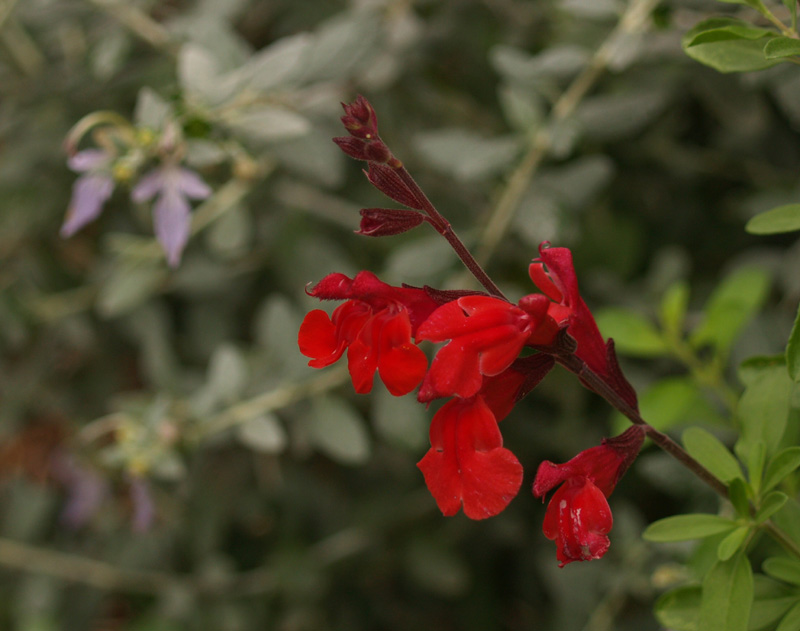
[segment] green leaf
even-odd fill
[[[728,352],[741,330],[760,308],[767,295],[770,283],[769,274],[759,267],[742,267],[729,274],[712,293],[705,307],[703,320],[698,328],[691,334],[691,342],[696,346],[711,344],[721,352]]]
[[[775,631],[797,631],[800,627],[800,602],[797,602],[787,613],[776,628]]]
[[[749,383],[741,397],[737,409],[737,416],[741,423],[742,432],[737,447],[737,453],[746,458],[752,445],[761,439],[765,444],[768,454],[774,453],[777,448],[784,433],[789,413],[790,398],[793,386],[783,365],[777,364],[767,365],[754,372]]]
[[[698,460],[701,464],[722,481],[727,483],[736,478],[744,476],[737,460],[721,441],[706,430],[698,427],[691,427],[684,432],[682,437],[684,446],[691,456]]]
[[[732,480],[729,486],[729,498],[738,515],[743,518],[749,519],[750,515],[750,504],[748,498],[747,486],[745,482],[742,478],[737,478]]]
[[[315,400],[309,422],[309,431],[311,440],[318,449],[339,463],[354,465],[363,464],[369,459],[371,452],[371,442],[361,416],[355,408],[340,398],[322,397]]]
[[[747,72],[765,69],[777,64],[781,60],[769,60],[764,57],[763,50],[763,44],[762,40],[731,39],[698,44],[685,49],[686,54],[693,59],[722,73]]]
[[[800,230],[800,204],[795,203],[780,206],[759,214],[751,218],[747,223],[745,227],[746,231],[752,234],[764,235],[790,232]],[[790,40],[798,43],[800,46],[800,41],[796,40]]]
[[[663,338],[659,332],[647,318],[640,314],[623,308],[610,308],[599,311],[596,315],[597,324],[604,336],[614,339],[615,349],[622,354],[646,357],[661,356],[668,353],[668,349]]]
[[[305,117],[291,110],[277,106],[265,105],[257,108],[252,108],[246,111],[239,110],[233,111],[225,117],[225,124],[245,138],[260,142],[274,142],[298,137],[310,132],[311,124]]]
[[[794,446],[781,450],[768,463],[764,479],[762,492],[766,492],[776,486],[785,478],[797,469],[800,465],[800,446]]]
[[[772,30],[753,26],[747,22],[733,18],[717,17],[705,20],[699,23],[687,33],[683,40],[683,47],[687,48],[701,44],[740,39],[745,40],[756,40],[772,34]]]
[[[719,417],[692,379],[685,377],[677,377],[660,380],[643,393],[639,401],[642,417],[648,420],[649,424],[661,431],[677,425],[700,421],[711,423],[717,421]],[[618,428],[623,429],[629,425],[629,421],[625,421]]]
[[[655,604],[654,611],[656,618],[663,627],[675,631],[698,631],[698,622],[701,599],[701,586],[684,586],[672,590],[659,597]]]
[[[456,128],[429,131],[414,138],[414,144],[417,150],[431,165],[461,181],[470,181],[488,177],[503,170],[513,161],[519,150],[519,142],[515,136],[493,137],[484,137],[471,130]]]
[[[787,345],[785,353],[787,367],[790,378],[795,382],[800,382],[800,309],[798,309],[798,313],[794,322]]]
[[[762,565],[764,572],[775,579],[800,586],[800,561],[787,557],[772,557],[765,560]]]
[[[710,514],[686,514],[668,517],[657,521],[649,525],[642,535],[645,540],[656,542],[672,542],[703,538],[731,530],[737,526],[736,522],[726,518]]]
[[[749,625],[749,631],[760,631],[775,623],[797,602],[797,594],[785,584],[774,580],[763,575],[757,574],[754,577],[754,598]]]
[[[271,454],[281,453],[286,447],[287,439],[286,433],[277,417],[272,414],[264,414],[240,425],[237,429],[236,436],[244,445],[256,451]]]
[[[772,491],[763,499],[759,508],[754,518],[757,523],[762,523],[768,519],[785,505],[788,500],[788,496],[780,491]]]
[[[665,292],[661,300],[659,308],[659,319],[665,331],[672,337],[678,338],[683,328],[688,306],[690,291],[689,285],[684,281],[679,281],[672,284]]]
[[[717,552],[719,560],[726,561],[732,557],[742,546],[751,530],[750,526],[742,526],[729,533],[720,543]]]
[[[754,590],[752,570],[747,556],[741,552],[734,557],[724,561],[718,561],[710,570],[703,581],[699,623],[698,628],[707,631],[747,631]]]
[[[754,494],[758,495],[760,491],[766,456],[766,444],[762,441],[756,441],[751,448],[748,457],[748,478]]]
[[[779,36],[769,40],[765,46],[764,51],[766,58],[771,59],[800,55],[800,40],[783,36]],[[800,205],[794,205],[799,207]]]
[[[128,261],[122,261],[115,264],[113,271],[104,281],[100,287],[97,299],[97,309],[100,315],[107,318],[118,316],[130,311],[149,299],[160,290],[167,278],[167,272],[162,266],[155,262],[144,261],[140,263]]]

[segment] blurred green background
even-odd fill
[[[731,364],[751,354],[781,352],[800,296],[800,251],[792,235],[753,237],[742,226],[755,213],[800,199],[800,72],[789,64],[746,75],[722,75],[685,57],[680,35],[705,16],[749,10],[708,0],[632,1],[645,15],[627,32],[616,25],[630,7],[621,0],[131,0],[3,0],[0,11],[0,630],[321,630],[656,630],[652,602],[666,588],[687,577],[672,561],[686,549],[645,544],[639,536],[647,522],[676,512],[714,510],[713,494],[661,454],[647,448],[610,499],[615,518],[610,552],[601,561],[557,567],[553,545],[540,534],[544,508],[529,492],[541,460],[564,461],[618,429],[607,406],[558,369],[501,424],[506,443],[527,470],[521,493],[501,515],[482,522],[440,516],[415,464],[427,451],[428,412],[410,396],[394,400],[378,383],[370,396],[355,396],[339,367],[314,372],[296,349],[296,333],[305,311],[318,306],[302,290],[328,273],[371,269],[388,282],[473,287],[445,242],[423,227],[403,236],[372,240],[354,235],[360,207],[389,205],[329,139],[341,132],[339,103],[364,93],[378,111],[382,136],[511,297],[531,292],[526,268],[542,240],[573,248],[584,297],[593,310],[624,306],[654,319],[663,293],[678,282],[690,285],[690,322],[722,276],[744,264],[755,264],[769,281],[768,300],[734,347]],[[67,241],[58,236],[76,175],[67,168],[63,142],[72,125],[92,112],[111,110],[146,127],[142,94],[149,94],[179,118],[188,162],[214,189],[177,270],[169,270],[152,237],[149,207],[135,204],[121,181],[100,219]],[[676,431],[697,422],[721,428],[718,401],[688,395],[677,386],[648,407],[662,425]],[[672,360],[628,357],[622,366],[640,392],[686,371]],[[491,249],[484,231],[512,186],[517,188],[511,223]],[[250,73],[226,95],[221,85],[243,67]],[[583,92],[564,102],[578,76],[588,81]]]

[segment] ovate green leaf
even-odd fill
[[[754,590],[752,570],[747,556],[741,552],[734,557],[724,561],[718,561],[707,574],[703,582],[699,623],[698,628],[704,631],[747,631]]]
[[[770,59],[777,58],[781,58],[800,55],[800,40],[788,37],[781,36],[770,39],[765,46],[764,51],[766,58]]]
[[[750,527],[746,526],[742,526],[729,533],[720,543],[717,552],[719,560],[726,561],[732,557],[740,548],[745,541],[750,531]]]
[[[775,631],[795,631],[800,628],[800,601],[791,608],[783,618],[778,626],[777,626]]]
[[[310,438],[316,447],[331,458],[343,464],[362,464],[369,459],[371,451],[371,441],[361,416],[355,408],[341,398],[323,397],[315,400],[309,424]]]
[[[678,515],[659,520],[649,525],[642,535],[645,540],[656,542],[672,542],[703,538],[731,530],[737,526],[736,522],[716,515],[708,514],[688,514],[684,515]]]
[[[762,565],[764,572],[775,579],[796,585],[800,585],[800,561],[786,557],[772,557],[765,560]]]
[[[604,336],[614,339],[616,350],[622,354],[648,357],[664,355],[669,351],[660,333],[648,319],[639,313],[620,308],[610,308],[599,311],[596,315],[598,325]]]
[[[764,478],[763,487],[764,492],[768,491],[779,484],[784,478],[796,470],[800,465],[800,446],[794,446],[785,449],[777,453],[768,463]]]
[[[756,267],[743,267],[729,274],[710,296],[705,308],[703,320],[698,328],[691,334],[691,340],[694,345],[712,344],[721,352],[728,351],[744,326],[755,314],[761,306],[766,297],[770,282],[769,274],[763,269]]]
[[[752,234],[758,234],[762,235],[784,233],[800,230],[800,204],[789,204],[780,206],[759,214],[751,218],[747,223],[745,227],[746,231]],[[800,41],[796,40],[790,40],[798,43],[800,46]]]
[[[701,586],[683,586],[665,593],[656,601],[654,613],[660,624],[665,628],[677,631],[698,631],[698,622],[701,599]]]
[[[739,463],[730,451],[717,438],[707,431],[698,427],[691,427],[683,433],[683,443],[689,454],[697,460],[712,473],[721,480],[727,483],[735,478],[743,476]]]
[[[788,495],[778,491],[773,491],[766,496],[762,501],[760,506],[754,518],[757,523],[761,523],[765,521],[782,508],[788,500]]]
[[[781,362],[770,365],[765,365],[754,373],[750,382],[741,397],[736,411],[741,424],[742,433],[737,448],[737,453],[747,456],[753,443],[762,439],[766,446],[768,454],[772,454],[777,448],[784,433],[789,413],[790,398],[793,384]]]

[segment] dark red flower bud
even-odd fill
[[[360,94],[353,103],[347,104],[342,103],[345,113],[341,120],[347,130],[354,136],[359,138],[368,139],[378,136],[377,119],[376,114],[370,103]]]
[[[379,190],[392,199],[408,207],[418,210],[422,210],[422,205],[421,201],[401,178],[397,171],[391,167],[381,164],[371,163],[368,171],[366,174],[370,182]]]
[[[379,163],[386,163],[393,157],[388,147],[379,139],[369,142],[365,142],[364,151],[368,161]]]
[[[365,150],[367,143],[363,140],[351,137],[336,137],[331,140],[339,146],[342,151],[354,159],[367,161],[369,160]]]
[[[400,209],[366,208],[360,211],[362,218],[359,230],[355,232],[362,235],[376,237],[383,236],[390,236],[404,233],[418,226],[425,220],[425,216],[415,211]]]

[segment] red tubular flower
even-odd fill
[[[440,397],[454,395],[466,398],[474,396],[481,388],[484,376],[498,375],[510,366],[517,357],[533,330],[534,320],[530,314],[516,306],[497,298],[480,295],[471,295],[458,298],[439,307],[420,327],[417,333],[417,339],[438,342],[450,340],[437,354],[420,391],[419,401],[428,401]]]
[[[466,516],[472,519],[484,519],[500,513],[516,495],[522,482],[522,467],[513,454],[502,446],[502,438],[494,415],[481,396],[466,399],[455,398],[446,403],[433,418],[430,430],[431,448],[418,465],[424,476],[427,486],[445,517],[455,515],[462,506]]]
[[[633,408],[637,408],[636,393],[619,368],[612,340],[604,341],[593,316],[580,295],[577,279],[570,250],[562,247],[550,248],[548,242],[543,242],[539,247],[540,259],[533,262],[529,268],[530,278],[539,289],[553,301],[548,312],[559,323],[567,326],[567,331],[575,340],[577,344],[575,355],[586,363],[591,370],[605,379]]]
[[[325,367],[337,361],[347,349],[348,366],[355,390],[359,393],[370,393],[376,369],[389,391],[396,396],[407,394],[420,383],[427,369],[427,360],[424,353],[411,341],[416,329],[438,305],[421,289],[390,286],[364,270],[351,279],[341,273],[328,275],[307,293],[321,299],[348,299],[329,316],[323,310],[313,310],[307,314],[300,328],[298,342],[301,353],[310,358],[309,365],[316,368]]]
[[[566,463],[559,465],[546,461],[541,464],[537,472],[533,487],[533,494],[537,497],[542,497],[558,485],[562,485],[554,494],[547,508],[543,526],[544,535],[556,543],[558,561],[561,567],[573,561],[591,560],[603,557],[610,544],[607,535],[614,523],[607,500],[619,480],[639,453],[644,439],[644,429],[636,424],[617,437],[603,440],[600,446],[585,450]]]

